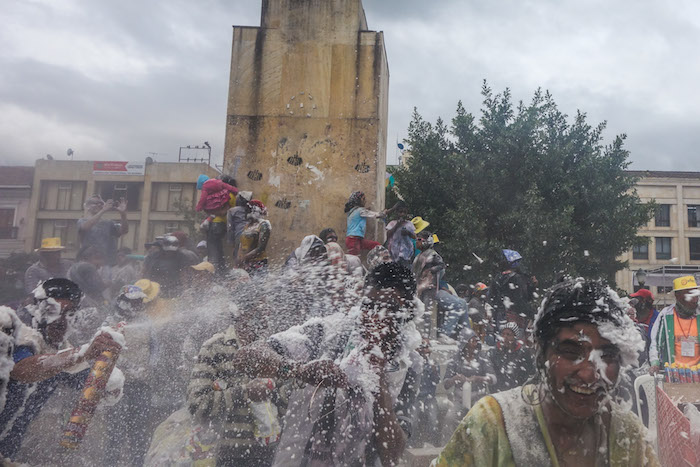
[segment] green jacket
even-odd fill
[[[651,365],[663,366],[667,361],[670,365],[675,362],[675,325],[674,321],[675,311],[675,305],[671,305],[662,310],[655,324],[651,334],[652,344],[650,351],[650,361]],[[696,321],[698,332],[698,336],[700,336],[700,316],[696,315]]]

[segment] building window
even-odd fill
[[[98,182],[96,185],[96,192],[105,200],[112,199],[115,203],[116,207],[121,199],[127,200],[127,211],[141,211],[141,195],[143,188],[143,183],[137,182],[124,182],[120,183],[112,182]]]
[[[37,221],[37,234],[35,242],[35,247],[38,248],[43,238],[60,237],[62,245],[71,248],[75,251],[78,245],[77,221],[73,220],[56,220],[42,219]]]
[[[182,183],[154,183],[152,188],[151,203],[151,210],[155,212],[176,212],[180,213],[189,211],[194,209],[196,194],[196,184]]]
[[[0,208],[0,239],[17,239],[17,229],[14,225],[15,209],[13,208]]]
[[[671,259],[671,243],[672,239],[669,237],[656,237],[656,260],[664,260]]]
[[[688,217],[688,227],[700,227],[700,205],[688,205],[687,209]]]
[[[46,180],[41,182],[40,189],[40,209],[54,211],[82,211],[85,194],[86,182],[82,181],[77,182],[65,181],[56,181]]]
[[[689,242],[690,260],[695,261],[700,261],[700,238],[689,238]]]
[[[663,294],[670,293],[673,291],[673,287],[671,286],[658,286],[657,289],[657,294]]]
[[[632,252],[633,250],[633,259],[638,260],[648,260],[649,257],[648,254],[649,253],[648,244],[643,244],[645,245],[634,246]]]
[[[655,217],[655,227],[670,227],[670,204],[662,204],[657,207]]]

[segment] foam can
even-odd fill
[[[668,362],[666,362],[665,364],[664,362],[664,367],[665,379],[667,383],[672,383],[672,376],[670,366]]]
[[[115,366],[119,355],[119,351],[113,351],[103,351],[96,360],[84,384],[81,396],[76,403],[69,419],[64,428],[63,436],[60,443],[64,448],[71,449],[77,449],[84,436],[100,400],[104,395],[107,382]]]

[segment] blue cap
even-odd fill
[[[506,259],[509,263],[513,263],[523,258],[522,257],[517,251],[516,251],[508,249],[503,249],[502,251]]]
[[[201,190],[203,185],[210,177],[209,177],[206,175],[202,174],[198,176],[197,181],[197,190]]]

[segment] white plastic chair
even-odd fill
[[[637,412],[642,420],[643,420],[642,414],[646,412],[648,415],[648,422],[647,427],[656,445],[657,435],[657,420],[656,397],[656,381],[653,375],[641,375],[635,379],[634,384],[635,397]],[[642,389],[646,396],[646,405],[642,406],[642,401],[640,396]]]

